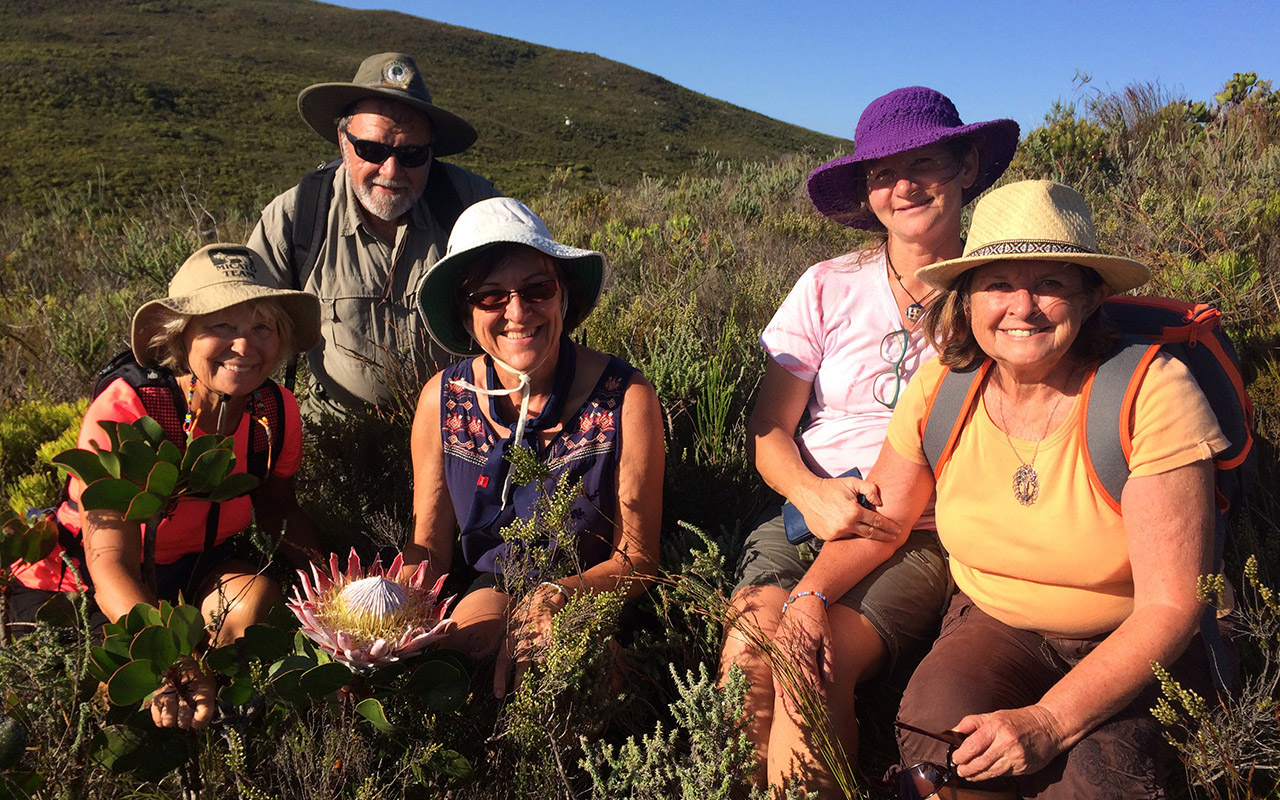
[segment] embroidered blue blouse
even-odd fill
[[[636,368],[612,356],[588,399],[537,456],[552,473],[543,490],[550,495],[557,480],[582,480],[584,495],[575,500],[570,514],[572,533],[582,570],[601,563],[611,555],[616,514],[617,451],[621,433],[621,406],[625,389]],[[446,483],[459,526],[464,529],[461,542],[465,563],[479,571],[503,574],[508,549],[499,532],[518,517],[528,518],[541,494],[535,482],[513,486],[506,508],[487,510],[481,518],[494,520],[479,530],[465,531],[483,468],[500,438],[481,411],[482,400],[471,390],[451,383],[456,378],[475,384],[471,358],[444,370],[441,393],[441,425]],[[569,542],[541,543],[559,547]]]

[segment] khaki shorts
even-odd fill
[[[859,612],[872,624],[886,644],[891,666],[897,662],[900,653],[926,648],[936,637],[941,619],[954,591],[946,556],[933,530],[914,530],[896,552],[841,598],[831,600]],[[761,521],[748,536],[736,572],[735,596],[751,586],[776,586],[791,592],[817,556],[809,543],[793,545],[787,541],[780,506],[761,517]]]

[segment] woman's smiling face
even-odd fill
[[[532,373],[540,367],[554,365],[563,326],[564,296],[551,258],[529,247],[517,246],[503,253],[484,278],[468,287],[470,296],[488,292],[506,293],[506,303],[490,311],[472,304],[465,320],[469,330],[479,346],[492,357],[521,372]],[[529,288],[539,289],[548,281],[557,282],[554,293],[542,300],[527,299],[517,291]]]
[[[253,300],[208,314],[192,318],[185,327],[183,336],[189,369],[199,382],[215,392],[233,397],[246,396],[263,384],[275,368],[281,345],[279,326],[271,314],[263,312]]]
[[[977,151],[971,148],[964,157],[958,158],[947,145],[932,145],[866,162],[866,182],[869,207],[891,236],[908,241],[927,241],[943,232],[950,236],[951,229],[959,227],[964,190],[975,182],[977,174]]]
[[[1051,369],[1068,353],[1086,318],[1096,310],[1108,291],[1104,284],[1092,290],[1086,288],[1082,268],[1069,262],[1037,261],[996,261],[975,268],[967,303],[970,326],[981,349],[1003,367],[1019,369]]]

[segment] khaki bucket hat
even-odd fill
[[[568,303],[564,321],[564,333],[570,332],[586,318],[601,296],[607,262],[602,253],[561,244],[553,240],[543,220],[525,205],[512,198],[498,197],[484,200],[469,207],[460,215],[449,238],[445,257],[436,262],[422,278],[417,289],[418,307],[432,338],[449,352],[462,356],[478,355],[481,351],[459,316],[469,310],[458,301],[457,291],[467,265],[491,247],[500,244],[519,244],[533,248],[558,261],[564,278],[564,289]]]
[[[1045,260],[1072,263],[1091,268],[1098,272],[1113,293],[1121,293],[1141,286],[1151,277],[1147,267],[1132,259],[1099,253],[1090,211],[1084,197],[1073,188],[1047,180],[1030,180],[1008,184],[990,192],[977,202],[962,257],[939,262],[918,270],[915,277],[935,288],[947,289],[963,272],[994,261]]]
[[[268,267],[259,254],[243,245],[216,243],[203,247],[187,259],[176,272],[169,285],[169,296],[148,302],[138,309],[132,320],[131,346],[138,364],[145,366],[155,366],[160,360],[149,345],[167,318],[166,311],[191,316],[213,313],[247,301],[271,298],[279,301],[292,321],[292,342],[287,344],[290,353],[304,352],[320,342],[319,303],[316,297],[305,292],[275,288],[263,282],[268,276]]]
[[[432,149],[435,156],[444,156],[459,153],[470,147],[477,138],[477,131],[463,119],[435,105],[413,58],[405,53],[388,52],[371,55],[361,63],[352,81],[348,83],[322,83],[309,86],[301,91],[298,97],[298,111],[310,127],[333,144],[339,143],[335,122],[351,104],[363,99],[387,99],[403,103],[422,112],[429,118],[432,128]]]

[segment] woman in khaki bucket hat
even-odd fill
[[[268,273],[258,254],[240,244],[210,244],[185,260],[170,282],[168,296],[145,303],[134,315],[131,339],[136,366],[127,366],[92,400],[83,421],[77,446],[109,448],[104,422],[131,423],[146,415],[155,418],[171,443],[183,450],[191,439],[208,433],[234,438],[234,473],[258,474],[261,484],[250,493],[218,504],[192,500],[182,502],[157,526],[154,587],[142,578],[142,527],[114,511],[78,508],[84,483],[72,477],[65,501],[57,512],[58,522],[83,551],[66,555],[79,561],[81,585],[61,566],[62,548],[18,575],[26,590],[38,594],[89,589],[104,619],[115,622],[138,603],[177,602],[180,595],[200,609],[214,629],[212,645],[231,643],[282,599],[280,589],[238,546],[237,536],[255,519],[267,534],[277,534],[288,524],[281,552],[299,567],[310,563],[317,542],[309,521],[298,505],[292,481],[301,461],[301,426],[295,397],[269,377],[287,358],[319,342],[319,301],[307,293],[272,288],[261,281]],[[188,665],[191,686],[180,695],[173,684],[161,689],[152,705],[152,717],[158,725],[200,728],[212,721],[212,686],[193,664]]]

